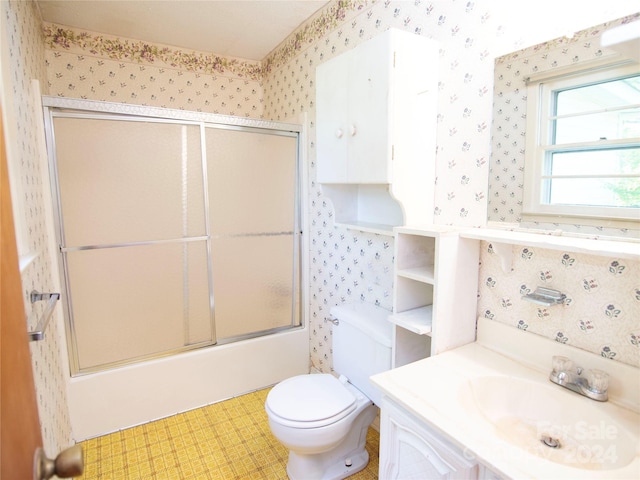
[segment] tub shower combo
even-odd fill
[[[192,112],[44,97],[44,108],[58,244],[70,365],[73,375],[82,375],[199,348],[227,344],[302,326],[300,272],[301,235],[299,179],[300,130],[299,126]]]

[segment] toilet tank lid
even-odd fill
[[[391,341],[393,325],[387,320],[391,312],[378,306],[368,303],[360,302],[358,303],[350,303],[332,307],[329,313],[340,322],[343,321],[357,328],[370,336],[379,343],[387,347],[391,348]]]

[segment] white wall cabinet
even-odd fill
[[[336,208],[336,222],[355,226],[376,224],[385,225],[389,234],[392,226],[408,223],[431,223],[433,212],[433,187],[435,175],[435,156],[438,46],[432,40],[404,31],[391,29],[318,66],[316,73],[316,123],[317,179]]]
[[[478,466],[477,462],[465,456],[463,451],[428,426],[394,403],[388,397],[383,397],[381,412],[380,456],[379,473],[379,478],[383,479],[450,480],[470,480],[478,478]]]
[[[395,324],[393,366],[397,367],[475,341],[475,331],[479,252],[479,243],[471,239],[461,238],[455,228],[443,226],[431,226],[427,228],[395,227],[395,263],[394,270],[395,280],[393,313],[388,319]]]
[[[393,56],[392,45],[388,35],[383,34],[319,66],[317,72],[317,106],[318,158],[318,181],[322,183],[390,183],[391,137],[387,120],[389,116],[391,79]]]

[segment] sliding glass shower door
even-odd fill
[[[297,182],[297,169],[292,160],[296,158],[297,142],[295,137],[267,134],[245,129],[206,128],[206,137],[209,195],[209,209],[212,244],[216,330],[219,342],[224,342],[261,331],[275,330],[300,324],[298,268],[296,261],[298,246],[296,198]]]
[[[84,373],[205,346],[234,341],[300,325],[299,250],[297,175],[297,134],[211,124],[123,116],[118,117],[54,110],[51,114],[52,135],[59,238],[66,297],[65,309],[73,373]]]

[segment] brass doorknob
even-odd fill
[[[37,448],[34,463],[34,480],[45,480],[50,479],[54,474],[61,478],[67,478],[76,477],[82,475],[84,467],[81,445],[75,445],[61,452],[54,460],[47,458],[43,448]]]

